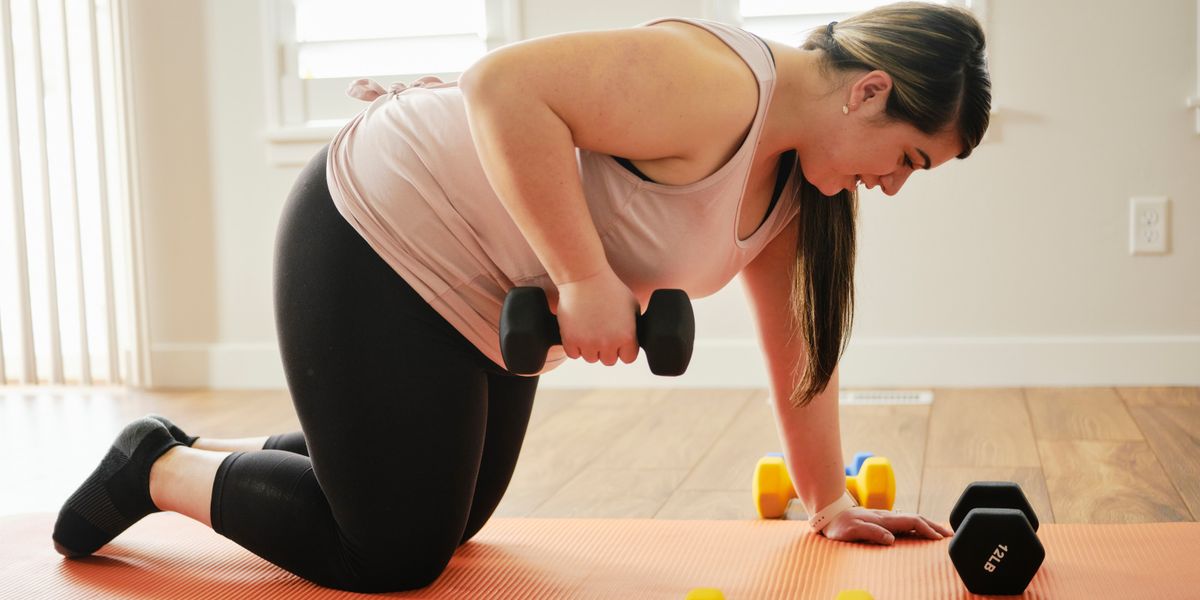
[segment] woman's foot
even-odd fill
[[[149,414],[148,417],[156,420],[163,424],[169,431],[174,439],[189,447],[193,446],[199,436],[190,436],[172,422],[163,416],[155,414]]]
[[[52,536],[56,550],[65,556],[72,557],[90,555],[146,515],[159,511],[151,499],[149,491],[149,474],[154,462],[172,447],[182,445],[163,422],[151,415],[133,421],[122,430],[96,469],[67,500],[60,511]]]

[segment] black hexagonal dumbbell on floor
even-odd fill
[[[1030,504],[1018,485],[1012,482],[976,482],[967,486],[951,512],[950,521],[955,534],[950,543],[949,552],[952,561],[967,589],[972,593],[987,595],[1010,595],[1023,593],[1045,559],[1045,551],[1036,533],[1039,522]]]

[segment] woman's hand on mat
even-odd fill
[[[953,535],[952,531],[917,514],[856,507],[845,510],[835,517],[822,532],[829,539],[852,542],[856,541],[890,546],[895,540],[895,535],[909,535],[931,539],[939,539]]]
[[[618,359],[627,364],[637,359],[639,349],[636,332],[636,317],[641,313],[638,301],[632,292],[609,267],[593,275],[558,286],[557,318],[565,354],[572,359],[581,357],[589,363],[600,361],[607,366],[613,366]]]

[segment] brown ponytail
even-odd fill
[[[904,2],[880,7],[812,31],[801,49],[822,51],[822,70],[830,75],[877,69],[887,72],[893,78],[893,92],[889,96],[885,113],[891,119],[908,123],[927,134],[935,134],[949,128],[956,128],[964,149],[958,158],[966,158],[981,140],[988,126],[991,98],[983,32],[976,18],[966,9],[916,2]],[[825,196],[805,179],[799,188],[800,219],[791,307],[795,327],[809,349],[800,382],[789,400],[792,406],[805,406],[826,388],[848,342],[853,322],[857,191],[843,191],[832,197]]]
[[[801,205],[798,227],[797,258],[792,280],[796,282],[791,299],[792,314],[808,349],[803,379],[790,400],[794,406],[804,406],[825,389],[844,350],[852,328],[854,300],[854,276],[856,249],[856,217],[858,201],[856,192],[843,191],[832,197],[826,196],[803,178],[799,194]]]

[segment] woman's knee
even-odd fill
[[[499,498],[491,499],[485,499],[477,497],[476,499],[478,503],[472,505],[472,509],[463,534],[460,539],[459,546],[463,545],[475,536],[488,521],[494,512],[499,502]]]
[[[478,523],[469,523],[467,528],[464,533],[459,542],[459,547],[469,541],[481,530],[483,525],[486,521]]]
[[[424,588],[432,584],[442,575],[449,563],[452,553],[441,557],[427,554],[419,558],[406,560],[402,558],[387,561],[385,556],[377,561],[362,562],[347,569],[347,573],[340,585],[330,586],[347,591],[362,593],[377,593],[406,591]]]

